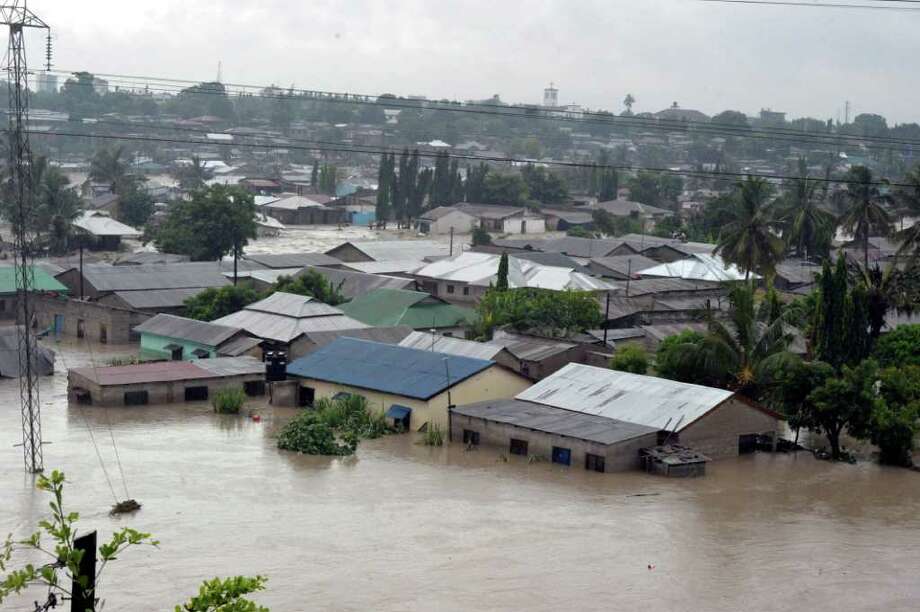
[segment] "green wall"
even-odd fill
[[[171,338],[154,334],[146,333],[141,333],[141,357],[151,359],[171,359],[171,352],[163,348],[170,344],[175,344],[183,347],[183,359],[187,361],[193,361],[199,359],[191,353],[198,348],[209,352],[211,358],[217,357],[216,347],[201,344],[181,339]]]

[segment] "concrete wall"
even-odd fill
[[[528,455],[538,457],[548,462],[551,462],[553,446],[571,449],[571,468],[576,469],[585,469],[585,455],[588,453],[605,457],[605,473],[640,468],[639,449],[654,446],[657,441],[657,433],[652,433],[611,445],[603,445],[575,438],[542,432],[515,426],[452,413],[450,417],[450,438],[452,442],[462,443],[464,429],[479,432],[481,445],[502,450],[506,455],[510,454],[510,442],[511,438],[528,441]]]
[[[186,361],[194,361],[198,359],[193,353],[193,351],[200,349],[208,352],[209,358],[217,357],[217,352],[215,347],[206,345],[183,339],[179,339],[148,333],[142,333],[140,343],[141,351],[144,355],[149,357],[168,360],[172,358],[172,352],[164,348],[172,343],[183,347],[183,354],[182,359]]]
[[[679,432],[680,443],[713,458],[737,456],[739,448],[739,437],[743,435],[775,433],[780,430],[780,420],[738,399],[733,398],[725,402]]]
[[[419,230],[434,235],[444,235],[449,234],[452,227],[455,234],[469,234],[478,224],[477,218],[461,211],[455,210],[434,221],[420,220],[419,225]]]
[[[545,219],[541,218],[525,217],[511,217],[503,220],[502,225],[502,231],[507,234],[541,234],[546,232],[546,226]]]
[[[315,398],[330,397],[342,392],[360,395],[366,398],[371,409],[384,412],[395,403],[412,409],[409,430],[416,431],[425,423],[438,424],[445,433],[448,428],[448,393],[444,392],[427,400],[422,400],[349,386],[309,379],[301,379],[301,386],[314,388]],[[530,381],[501,367],[494,366],[454,386],[450,389],[450,400],[455,406],[493,399],[507,399],[513,397],[531,385]]]
[[[219,390],[227,388],[243,389],[246,382],[264,381],[264,374],[251,374],[228,377],[166,382],[154,382],[119,385],[100,386],[72,370],[68,374],[68,395],[70,401],[76,401],[75,389],[79,388],[90,392],[93,406],[124,406],[124,393],[136,391],[148,391],[148,405],[185,402],[185,388],[208,386],[210,399]]]
[[[82,327],[84,337],[92,341],[101,341],[104,335],[107,342],[113,344],[126,344],[137,341],[137,337],[131,333],[132,329],[153,316],[151,314],[68,298],[36,295],[33,302],[38,329],[53,328],[56,314],[63,318],[62,334],[68,336],[79,337],[79,331]]]

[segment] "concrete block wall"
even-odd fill
[[[79,322],[83,320],[84,337],[98,343],[101,339],[104,326],[106,342],[113,344],[128,344],[134,342],[131,331],[135,327],[153,316],[152,314],[73,299],[43,295],[37,295],[33,301],[34,311],[39,329],[47,329],[53,327],[56,314],[63,317],[63,326],[62,333],[67,336],[78,337]]]
[[[743,435],[777,433],[780,428],[780,420],[738,399],[732,398],[679,432],[680,444],[690,447],[712,458],[736,456],[739,450],[739,437]]]
[[[71,371],[68,376],[68,390],[71,401],[75,401],[74,387],[78,387],[88,390],[92,398],[92,406],[124,406],[124,394],[128,392],[147,391],[148,395],[148,405],[179,403],[185,403],[185,388],[190,387],[197,387],[206,386],[209,390],[209,398],[222,389],[231,388],[243,389],[246,382],[264,380],[264,376],[255,374],[235,376],[223,378],[164,382],[137,383],[124,385],[102,386],[95,384],[79,374]]]
[[[553,446],[571,449],[571,461],[570,466],[574,469],[585,469],[585,455],[589,453],[605,457],[605,472],[612,472],[636,469],[640,466],[639,449],[654,446],[657,440],[657,433],[652,433],[613,445],[604,445],[577,439],[461,415],[452,413],[450,419],[450,438],[452,442],[462,443],[464,429],[478,432],[480,436],[480,445],[495,448],[509,455],[511,438],[528,441],[528,455],[538,457],[547,462],[551,462]]]

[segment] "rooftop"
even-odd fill
[[[696,253],[690,258],[662,264],[641,271],[642,276],[681,278],[687,280],[693,280],[714,281],[718,282],[744,280],[746,275],[734,264],[727,264],[720,256]],[[760,278],[758,274],[750,273],[751,278]]]
[[[33,277],[32,282],[33,291],[44,291],[66,293],[70,290],[52,276],[40,265],[35,265],[31,267]],[[0,294],[15,294],[17,291],[17,286],[15,270],[14,266],[2,266],[0,269]]]
[[[101,237],[109,236],[128,237],[138,237],[142,235],[141,231],[120,222],[97,211],[84,211],[77,218],[73,220],[72,225],[94,236]]]
[[[680,431],[716,407],[734,396],[734,392],[660,378],[572,363],[519,394],[515,398],[568,410],[625,421],[659,429]]]
[[[238,328],[228,327],[207,322],[162,313],[155,316],[134,328],[136,332],[151,334],[176,339],[189,341],[208,346],[216,347],[242,331]]]
[[[345,298],[350,299],[363,295],[378,288],[411,289],[415,287],[415,281],[411,279],[375,274],[371,274],[338,269],[308,266],[296,275],[303,274],[311,270],[320,274],[336,288]]]
[[[400,342],[399,346],[474,358],[488,360],[493,360],[497,354],[504,350],[503,346],[498,344],[478,342],[420,331],[413,331]]]
[[[301,268],[305,266],[329,266],[342,265],[340,261],[323,253],[308,253],[255,254],[246,254],[242,258],[268,268],[274,269],[297,268]]]
[[[267,298],[248,306],[242,310],[215,320],[216,324],[240,328],[255,336],[284,343],[288,343],[305,334],[312,332],[362,328],[365,324],[348,316],[338,309],[308,297],[281,292],[276,292]]]
[[[121,366],[76,368],[71,371],[101,386],[108,386],[144,383],[171,382],[215,378],[233,375],[254,374],[264,373],[264,363],[252,357],[220,357],[193,362],[183,361],[174,361],[152,362]]]
[[[379,288],[342,305],[342,312],[372,326],[386,326],[407,325],[414,328],[421,329],[462,326],[471,323],[475,317],[474,311],[449,304],[442,300],[423,292],[384,288]]]
[[[613,444],[641,436],[656,433],[659,429],[599,416],[580,413],[515,399],[494,400],[458,406],[451,409],[452,413],[516,426],[538,431],[592,442],[605,445]]]
[[[127,266],[113,266],[105,264],[89,264],[84,266],[83,275],[87,282],[99,292],[139,290],[192,288],[220,287],[231,283],[222,275],[220,267],[216,262],[187,262],[168,264],[150,264]]]
[[[425,400],[494,365],[491,361],[462,357],[351,338],[343,337],[292,362],[288,367],[288,375],[319,380],[408,397]]]
[[[429,240],[392,240],[388,241],[354,241],[344,243],[326,252],[326,254],[335,256],[335,251],[346,246],[350,246],[358,250],[373,261],[421,261],[431,257],[442,257],[450,255],[450,248],[448,244]]]

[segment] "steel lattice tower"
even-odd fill
[[[8,57],[7,62],[9,106],[8,110],[9,190],[7,195],[11,200],[13,230],[15,234],[15,275],[18,303],[18,317],[23,329],[19,336],[20,383],[23,448],[26,471],[32,473],[43,471],[42,443],[38,379],[36,371],[37,341],[32,325],[33,310],[31,302],[31,293],[34,283],[33,260],[34,210],[32,171],[32,159],[27,125],[29,100],[28,77],[24,34],[27,28],[51,29],[43,21],[28,9],[26,0],[15,0],[11,3],[0,5],[0,17],[9,30]]]

